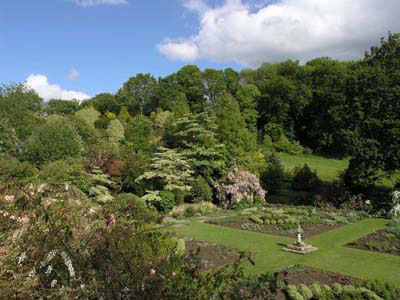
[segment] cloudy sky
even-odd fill
[[[386,36],[388,31],[400,32],[400,0],[394,0],[34,0],[0,0],[0,83],[25,82],[44,98],[84,99],[101,92],[115,92],[129,77],[141,72],[149,72],[158,77],[174,72],[186,64],[196,63],[202,69],[210,67],[221,69],[230,66],[238,70],[247,67],[254,68],[265,62],[276,62],[288,59],[298,59],[303,63],[312,58],[324,56],[345,60],[359,59],[370,46],[377,44],[381,36]]]

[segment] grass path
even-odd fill
[[[245,264],[245,270],[249,273],[259,274],[268,271],[277,271],[294,264],[301,264],[323,269],[329,271],[336,272],[365,279],[379,279],[400,285],[400,257],[372,252],[342,247],[343,245],[384,227],[388,220],[376,219],[366,219],[353,224],[344,226],[311,238],[306,241],[314,246],[319,247],[318,251],[304,256],[286,252],[281,250],[283,244],[292,243],[295,238],[290,238],[261,233],[247,231],[193,221],[189,225],[172,229],[178,233],[198,239],[204,240],[245,251],[255,253],[254,260],[256,265]]]

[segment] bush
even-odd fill
[[[285,172],[282,164],[279,160],[275,159],[273,159],[271,163],[260,175],[260,180],[263,187],[266,190],[273,194],[279,191],[282,187],[287,179],[287,176]]]
[[[163,213],[167,213],[171,211],[173,208],[175,204],[175,197],[173,193],[169,191],[160,191],[160,193],[161,201],[157,202],[156,201],[153,205],[157,208],[157,210]]]
[[[315,170],[314,172],[309,168],[307,164],[305,164],[302,168],[296,167],[294,171],[294,176],[292,182],[292,188],[297,191],[307,191],[311,192],[314,191],[319,190],[322,184],[322,182],[318,177]]]
[[[35,164],[42,164],[71,157],[79,157],[82,153],[84,149],[82,140],[75,128],[68,120],[63,117],[53,115],[55,116],[49,119],[46,124],[34,129],[32,134],[26,143],[24,149],[24,154],[27,160]]]
[[[298,290],[305,300],[308,300],[312,298],[313,296],[313,294],[308,286],[304,285],[305,284],[300,284],[298,288]]]
[[[197,176],[195,180],[192,185],[192,196],[193,194],[192,202],[196,203],[199,202],[205,201],[207,202],[211,202],[212,200],[213,193],[211,188],[206,181],[202,176]]]
[[[38,172],[36,168],[28,162],[21,162],[14,157],[4,156],[0,156],[0,177],[5,176],[8,178],[4,178],[5,181],[12,180],[18,181],[20,183],[29,182]]]
[[[257,224],[263,224],[263,220],[261,219],[257,216],[251,216],[250,215],[249,220]]]

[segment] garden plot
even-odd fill
[[[380,230],[370,234],[346,245],[347,246],[353,248],[372,251],[382,253],[400,256],[400,219],[395,219],[389,223],[386,229]]]
[[[246,212],[229,218],[221,219],[216,218],[208,222],[210,223],[238,229],[293,237],[299,223],[304,231],[303,237],[308,238],[339,227],[348,224],[353,223],[368,216],[368,215],[362,212],[339,210],[324,210],[311,207],[275,206],[272,206],[258,210]]]

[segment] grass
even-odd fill
[[[312,171],[316,170],[319,178],[326,182],[330,182],[338,178],[339,174],[347,169],[349,162],[349,158],[343,159],[336,159],[313,155],[292,155],[284,153],[276,153],[277,157],[282,163],[286,170],[290,172],[294,170],[297,167],[302,167],[305,163],[309,166]],[[385,187],[392,188],[394,185],[393,181],[389,178],[385,178],[377,185]]]
[[[256,264],[255,267],[247,263],[244,265],[246,273],[259,274],[269,271],[278,271],[294,264],[301,264],[364,279],[378,279],[400,285],[400,257],[343,247],[342,246],[361,237],[384,227],[388,221],[381,219],[365,219],[354,224],[348,225],[322,234],[305,241],[320,249],[316,252],[303,256],[286,252],[281,250],[283,244],[293,243],[294,239],[266,234],[246,231],[193,221],[189,225],[172,229],[180,234],[238,249],[255,253],[254,260]]]
[[[335,180],[341,171],[345,171],[348,166],[349,160],[344,158],[343,160],[327,158],[319,156],[311,155],[304,156],[300,155],[292,155],[284,153],[277,153],[277,157],[282,163],[286,170],[293,171],[296,167],[300,166],[301,168],[305,163],[309,166],[312,171],[316,170],[319,177],[323,180],[329,182]]]

